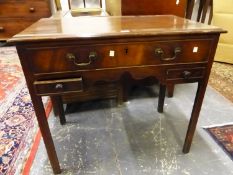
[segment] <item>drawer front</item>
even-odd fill
[[[145,65],[170,64],[178,63],[201,62],[207,61],[209,56],[209,52],[211,45],[211,40],[187,40],[183,41],[175,41],[153,42],[121,44],[97,45],[91,45],[75,47],[44,48],[33,49],[29,49],[29,54],[28,61],[30,64],[31,71],[35,73],[43,73],[56,72],[71,71],[87,69],[109,68],[118,67],[138,66]]]
[[[4,9],[5,10],[0,10],[0,18],[3,17],[8,17],[6,18],[13,17],[31,17],[39,19],[41,17],[48,17],[51,15],[50,8],[48,1],[16,1],[11,3],[7,2],[0,2],[0,9]],[[20,20],[23,21],[23,20],[24,19]]]
[[[206,68],[204,67],[199,67],[195,68],[189,68],[173,69],[168,69],[166,73],[166,79],[167,81],[171,81],[179,83],[186,82],[191,82],[199,80],[203,78],[204,77]]]
[[[48,95],[59,95],[67,93],[77,92],[81,92],[83,89],[82,83],[82,79],[80,78],[73,78],[71,79],[65,79],[46,81],[35,81],[34,83],[34,87],[37,95],[45,96]]]
[[[20,32],[30,25],[36,21],[34,20],[21,20],[14,18],[15,19],[8,18],[10,19],[1,19],[0,17],[0,40],[5,40]]]

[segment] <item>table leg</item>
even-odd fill
[[[189,123],[188,129],[187,131],[185,140],[183,148],[183,153],[188,153],[190,149],[192,141],[196,127],[197,122],[199,117],[199,115],[201,108],[203,100],[207,85],[207,83],[201,82],[199,82],[198,85],[197,91],[193,107],[191,117]]]
[[[173,97],[175,84],[168,84],[167,87],[167,96],[170,97],[168,98]]]
[[[54,105],[53,103],[54,106],[57,110],[58,115],[60,120],[60,124],[63,125],[66,123],[65,113],[64,110],[63,106],[62,97],[60,96],[55,96],[53,97],[54,101]]]
[[[159,95],[158,104],[158,108],[157,109],[159,113],[162,113],[163,111],[164,102],[165,98],[166,90],[166,85],[164,85],[160,84]]]
[[[117,89],[118,93],[117,91],[117,103],[118,105],[122,105],[123,101],[123,87],[122,83],[118,82],[117,85],[118,86]]]
[[[52,104],[53,108],[53,112],[56,117],[59,115],[59,111],[58,111],[56,103],[56,98],[55,100],[54,96],[50,96],[50,97]]]
[[[31,92],[31,97],[36,115],[40,129],[45,145],[50,162],[54,173],[57,174],[61,173],[61,171],[55,148],[54,144],[49,127],[47,120],[46,115],[42,101],[41,97],[39,96],[33,95]]]

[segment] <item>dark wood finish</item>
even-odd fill
[[[37,95],[44,96],[59,95],[69,93],[71,93],[83,91],[83,86],[82,79],[80,78],[72,78],[70,79],[65,79],[42,81],[35,81],[34,84],[35,91]]]
[[[185,15],[187,3],[186,0],[172,0],[174,1],[168,0],[162,0],[164,1],[158,0],[132,0],[121,0],[121,7],[122,15],[162,15],[166,14],[175,15],[182,17],[186,16]]]
[[[158,105],[157,109],[159,113],[162,113],[163,112],[163,108],[165,99],[166,87],[166,85],[160,84],[159,96]]]
[[[36,21],[29,19],[24,19],[23,21],[16,18],[10,18],[12,19],[6,18],[1,18],[0,16],[0,41],[3,40],[5,40],[11,37],[17,33],[18,33],[29,26],[34,22]]]
[[[174,93],[175,85],[173,84],[167,84],[167,95],[169,98],[173,97]]]
[[[188,0],[187,8],[186,13],[186,17],[187,19],[191,19],[192,17],[194,7],[195,3],[195,0]]]
[[[69,105],[73,103],[100,99],[104,99],[115,98],[117,101],[117,105],[121,105],[123,101],[123,92],[122,85],[119,83],[113,83],[99,82],[91,87],[87,87],[81,91],[77,92],[71,92],[67,94],[61,94],[61,98],[59,99],[53,96],[51,96],[52,103],[55,116],[59,116],[60,120],[60,123],[65,124],[66,120],[63,118],[65,118],[64,111],[62,104],[67,104]],[[76,86],[72,86],[72,87],[77,88]]]
[[[56,111],[58,116],[59,116],[61,126],[62,124],[63,126],[66,122],[65,113],[64,111],[62,97],[60,96],[53,96],[53,105],[54,109],[58,110]]]
[[[38,1],[27,1],[23,2],[21,1],[17,1],[9,3],[8,1],[2,2],[0,4],[0,8],[5,10],[1,10],[0,12],[0,16],[3,17],[11,18],[26,17],[34,18],[34,17],[38,18],[38,16],[45,17],[49,15],[50,15],[50,7],[47,2],[48,1],[42,1],[36,0]]]
[[[68,104],[66,103],[80,102],[84,102],[84,101],[100,99],[116,98],[120,105],[121,104],[122,98],[122,89],[121,84],[115,83],[104,83],[106,82],[102,83],[96,84],[90,87],[86,87],[84,91],[77,93],[72,93],[69,95],[62,95],[62,97],[63,103]]]
[[[71,103],[81,102],[93,100],[114,98],[116,99],[119,106],[122,102],[122,92],[121,85],[116,83],[103,83],[101,84],[95,85],[87,88],[83,91],[78,92],[69,94],[63,94],[62,97],[62,102],[66,104],[72,105]],[[77,2],[76,0],[76,4],[75,1],[68,0],[69,9],[73,9],[70,12],[72,16],[77,16],[88,15],[86,16],[95,15],[99,15],[103,16],[104,15],[102,9],[101,11],[102,5],[102,0],[96,1],[94,5],[95,7],[99,5],[99,7],[95,8],[91,9],[90,4],[88,7],[85,5],[89,2],[86,0],[79,1],[79,5],[83,4],[83,7],[79,8],[77,6]],[[53,105],[53,108],[56,114],[60,116],[59,111],[61,110],[57,109],[56,109],[58,105]],[[86,11],[82,8],[87,8],[87,11]],[[99,11],[94,11],[98,9],[96,8],[99,8]],[[60,103],[57,101],[53,103]],[[71,6],[75,4],[76,5],[76,6]]]
[[[182,17],[184,17],[186,12],[187,0],[181,0],[176,1],[166,0],[161,1],[159,0],[143,0],[145,1],[138,0],[134,1],[130,0],[121,0],[121,9],[122,15],[152,15],[171,14],[176,15]],[[141,81],[137,81],[133,80],[131,82],[127,82],[127,86],[125,83],[124,85],[126,90],[124,94],[125,100],[123,101],[127,101],[127,94],[134,85],[142,86],[140,85]],[[169,93],[168,95],[173,96],[174,85],[170,85],[167,89]],[[154,84],[158,82],[154,81]]]
[[[199,67],[201,68],[197,67],[199,68],[191,68],[179,69],[181,68],[177,69],[171,69],[167,70],[167,75],[166,77],[167,81],[187,81],[193,79],[199,79],[204,77],[205,69],[205,67]]]
[[[53,170],[54,174],[60,174],[61,172],[61,171],[54,144],[49,127],[47,120],[46,115],[42,101],[41,97],[34,94],[33,86],[28,86],[29,92],[31,96],[31,98],[35,111],[37,119],[39,126],[44,142],[49,159]]]
[[[213,0],[200,0],[200,2],[198,10],[197,21],[199,21],[203,23],[205,22],[207,16],[207,12],[210,7],[210,10],[208,20],[208,24],[211,24],[213,13]]]
[[[197,3],[199,4],[197,16],[196,17],[192,17],[194,18],[199,22],[205,23],[206,17],[208,20],[208,24],[211,24],[212,19],[213,15],[213,0],[201,0]],[[194,4],[195,4],[195,0],[188,0],[188,4],[187,9],[186,18],[191,19],[193,14]],[[209,13],[207,13],[208,11],[208,9],[210,9]],[[208,15],[210,16],[207,16]]]
[[[57,103],[56,105],[57,101],[56,98],[53,98],[56,96],[50,96],[51,101],[53,108],[53,112],[56,118],[59,114],[59,111]]]
[[[19,0],[21,1],[13,0],[1,0],[0,3],[0,41],[9,39],[9,38],[18,33],[38,20],[38,19],[51,16],[51,13],[50,0]]]
[[[88,44],[80,46],[75,46],[60,48],[43,48],[28,50],[28,52],[33,59],[28,60],[31,66],[30,70],[36,74],[55,72],[69,71],[73,71],[85,69],[92,69],[100,67],[107,68],[119,67],[124,66],[134,66],[145,65],[177,63],[201,62],[207,60],[209,52],[206,48],[210,48],[212,43],[212,39],[188,39],[184,41],[183,40],[165,41],[155,41],[147,42],[143,41],[136,43],[130,44],[132,43],[94,44]],[[181,49],[181,53],[177,54],[176,58],[173,60],[165,60],[166,58],[170,58],[174,56],[174,51],[178,47]],[[156,48],[161,48],[164,53],[163,57],[155,53]],[[113,50],[117,53],[114,57],[109,57],[109,50]],[[96,58],[89,59],[89,54],[94,51],[96,54]],[[197,53],[193,53],[193,48],[199,46],[199,50]],[[76,65],[78,64],[87,63],[91,61],[90,65],[82,66]],[[71,53],[74,58],[71,59],[66,57]],[[140,55],[134,50],[140,50],[141,54]],[[44,59],[40,59],[43,55],[47,55]],[[56,58],[52,56],[56,54]],[[119,59],[123,57],[126,59]],[[52,62],[54,64],[49,64]]]
[[[9,42],[16,44],[17,49],[35,109],[40,128],[45,142],[47,151],[55,174],[61,171],[56,155],[41,99],[38,95],[34,85],[38,81],[49,81],[79,78],[82,77],[83,87],[92,87],[97,81],[118,82],[124,74],[128,74],[133,78],[137,80],[149,77],[156,77],[160,84],[160,91],[158,107],[159,112],[163,111],[164,98],[167,85],[179,83],[187,83],[198,82],[198,88],[183,149],[184,154],[189,151],[191,144],[202,103],[220,33],[226,32],[220,28],[197,23],[181,18],[168,15],[163,16],[113,17],[88,17],[68,18],[61,23],[59,19],[44,19],[39,21],[19,34],[10,39]],[[113,57],[110,51],[115,51]],[[94,28],[91,26],[102,26]],[[71,53],[74,55],[67,57]]]
[[[197,21],[200,21],[202,14],[204,3],[206,0],[200,0],[198,10],[197,17]]]

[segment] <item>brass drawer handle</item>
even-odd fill
[[[177,55],[181,53],[182,52],[180,47],[176,47],[174,50],[174,56],[169,58],[164,58],[164,52],[162,48],[156,48],[155,51],[155,55],[159,56],[162,61],[170,61],[176,59]]]
[[[63,89],[63,84],[59,83],[57,85],[56,83],[55,89]]]
[[[189,71],[183,71],[182,76],[185,80],[188,80],[191,76],[191,72]]]
[[[4,30],[4,27],[0,26],[0,32],[4,32],[5,28]]]
[[[34,7],[30,7],[29,10],[32,14],[33,13],[35,12],[35,8]]]
[[[77,66],[87,66],[91,64],[93,60],[95,60],[97,57],[97,53],[95,52],[90,52],[88,57],[89,59],[89,61],[85,63],[78,63],[75,61],[79,58],[75,58],[77,57],[72,53],[67,53],[66,58],[70,61],[71,61]]]

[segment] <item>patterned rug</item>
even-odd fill
[[[214,127],[206,128],[205,129],[213,138],[223,149],[230,157],[233,161],[233,125],[226,125],[222,126],[218,126]]]
[[[233,103],[233,65],[231,64],[216,62],[214,62],[211,72],[208,84],[212,87],[229,100]]]
[[[214,62],[211,72],[208,84],[233,103],[233,65],[231,64],[216,62]],[[230,157],[233,161],[233,125],[227,124],[228,125],[210,127],[208,128],[204,128],[211,136],[222,148]]]
[[[1,79],[0,84],[0,175],[6,175],[20,174],[21,171],[29,153],[35,136],[38,131],[38,128],[33,108],[28,90],[26,86],[24,77],[19,61],[15,47],[0,47],[0,75]],[[47,99],[44,99],[44,103],[47,107],[49,103]]]

